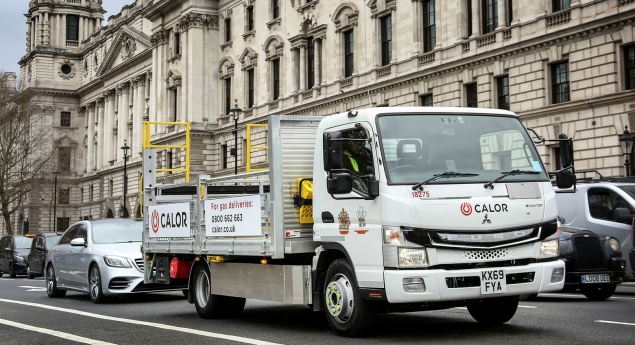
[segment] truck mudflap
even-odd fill
[[[389,303],[411,303],[445,301],[477,299],[506,296],[533,294],[545,292],[558,291],[564,287],[564,274],[565,266],[562,260],[548,261],[520,266],[498,267],[491,267],[479,269],[453,270],[388,270],[384,271],[386,297]],[[404,282],[412,282],[414,278],[423,278],[423,284],[415,290]]]

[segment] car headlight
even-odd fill
[[[550,258],[559,256],[559,240],[557,239],[552,239],[554,240],[550,240],[542,241],[541,244],[539,258],[540,259]]]
[[[611,248],[614,252],[618,252],[621,251],[621,246],[619,242],[616,238],[612,237],[611,236],[608,240],[608,242]]]
[[[105,262],[107,266],[114,267],[124,268],[128,268],[132,267],[128,259],[124,257],[114,256],[104,256],[104,262]]]

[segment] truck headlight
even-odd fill
[[[539,259],[542,259],[555,257],[559,256],[559,240],[557,239],[552,239],[554,240],[550,240],[542,241],[541,243]]]
[[[398,248],[398,261],[399,267],[425,267],[429,266],[426,250],[422,248],[423,249],[405,248]]]
[[[616,238],[612,237],[611,236],[608,240],[608,242],[611,248],[614,252],[618,252],[621,251],[621,246],[619,242]]]
[[[105,262],[107,266],[114,267],[124,268],[128,268],[132,267],[129,262],[127,258],[123,257],[116,256],[112,256],[108,255],[109,256],[104,256],[104,262]]]

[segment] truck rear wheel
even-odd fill
[[[507,296],[503,297],[491,298],[473,301],[468,303],[467,307],[470,314],[477,322],[488,325],[497,325],[505,323],[513,317],[517,309],[519,300],[519,296]]]
[[[349,337],[357,337],[366,334],[372,327],[376,311],[374,307],[369,302],[362,299],[360,295],[358,285],[353,271],[349,263],[344,259],[338,259],[331,264],[327,270],[324,287],[325,288],[324,305],[326,317],[333,331],[339,335]]]
[[[605,300],[611,297],[614,293],[616,289],[617,284],[611,284],[607,285],[589,286],[584,286],[581,291],[587,298],[591,300],[598,301]]]
[[[198,265],[194,272],[193,292],[196,310],[200,317],[205,319],[216,318],[230,318],[240,316],[244,308],[245,302],[245,298],[224,296],[211,294],[211,276],[208,268],[203,265]]]

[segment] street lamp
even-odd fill
[[[629,159],[632,153],[633,145],[635,139],[628,130],[628,126],[625,126],[625,130],[624,130],[623,134],[619,135],[619,139],[622,151],[622,154],[626,156],[624,164],[626,176],[630,176],[630,161]]]
[[[231,149],[230,154],[234,156],[234,172],[236,176],[238,174],[237,155],[237,147],[238,139],[237,135],[238,129],[238,121],[239,115],[242,111],[243,110],[238,107],[238,99],[235,99],[235,104],[234,108],[230,109],[231,114],[232,113],[234,120],[234,128],[232,132],[234,136],[234,147]]]
[[[53,225],[54,227],[53,232],[56,233],[56,225],[57,221],[56,216],[57,194],[57,180],[59,172],[59,171],[56,166],[53,171],[54,177],[54,194],[53,221]]]
[[[120,209],[120,215],[119,213],[120,218],[127,218],[128,214],[126,205],[127,185],[127,160],[128,152],[130,148],[127,144],[127,140],[124,140],[124,143],[121,149],[123,153],[124,166],[123,183],[123,200],[122,205]]]

